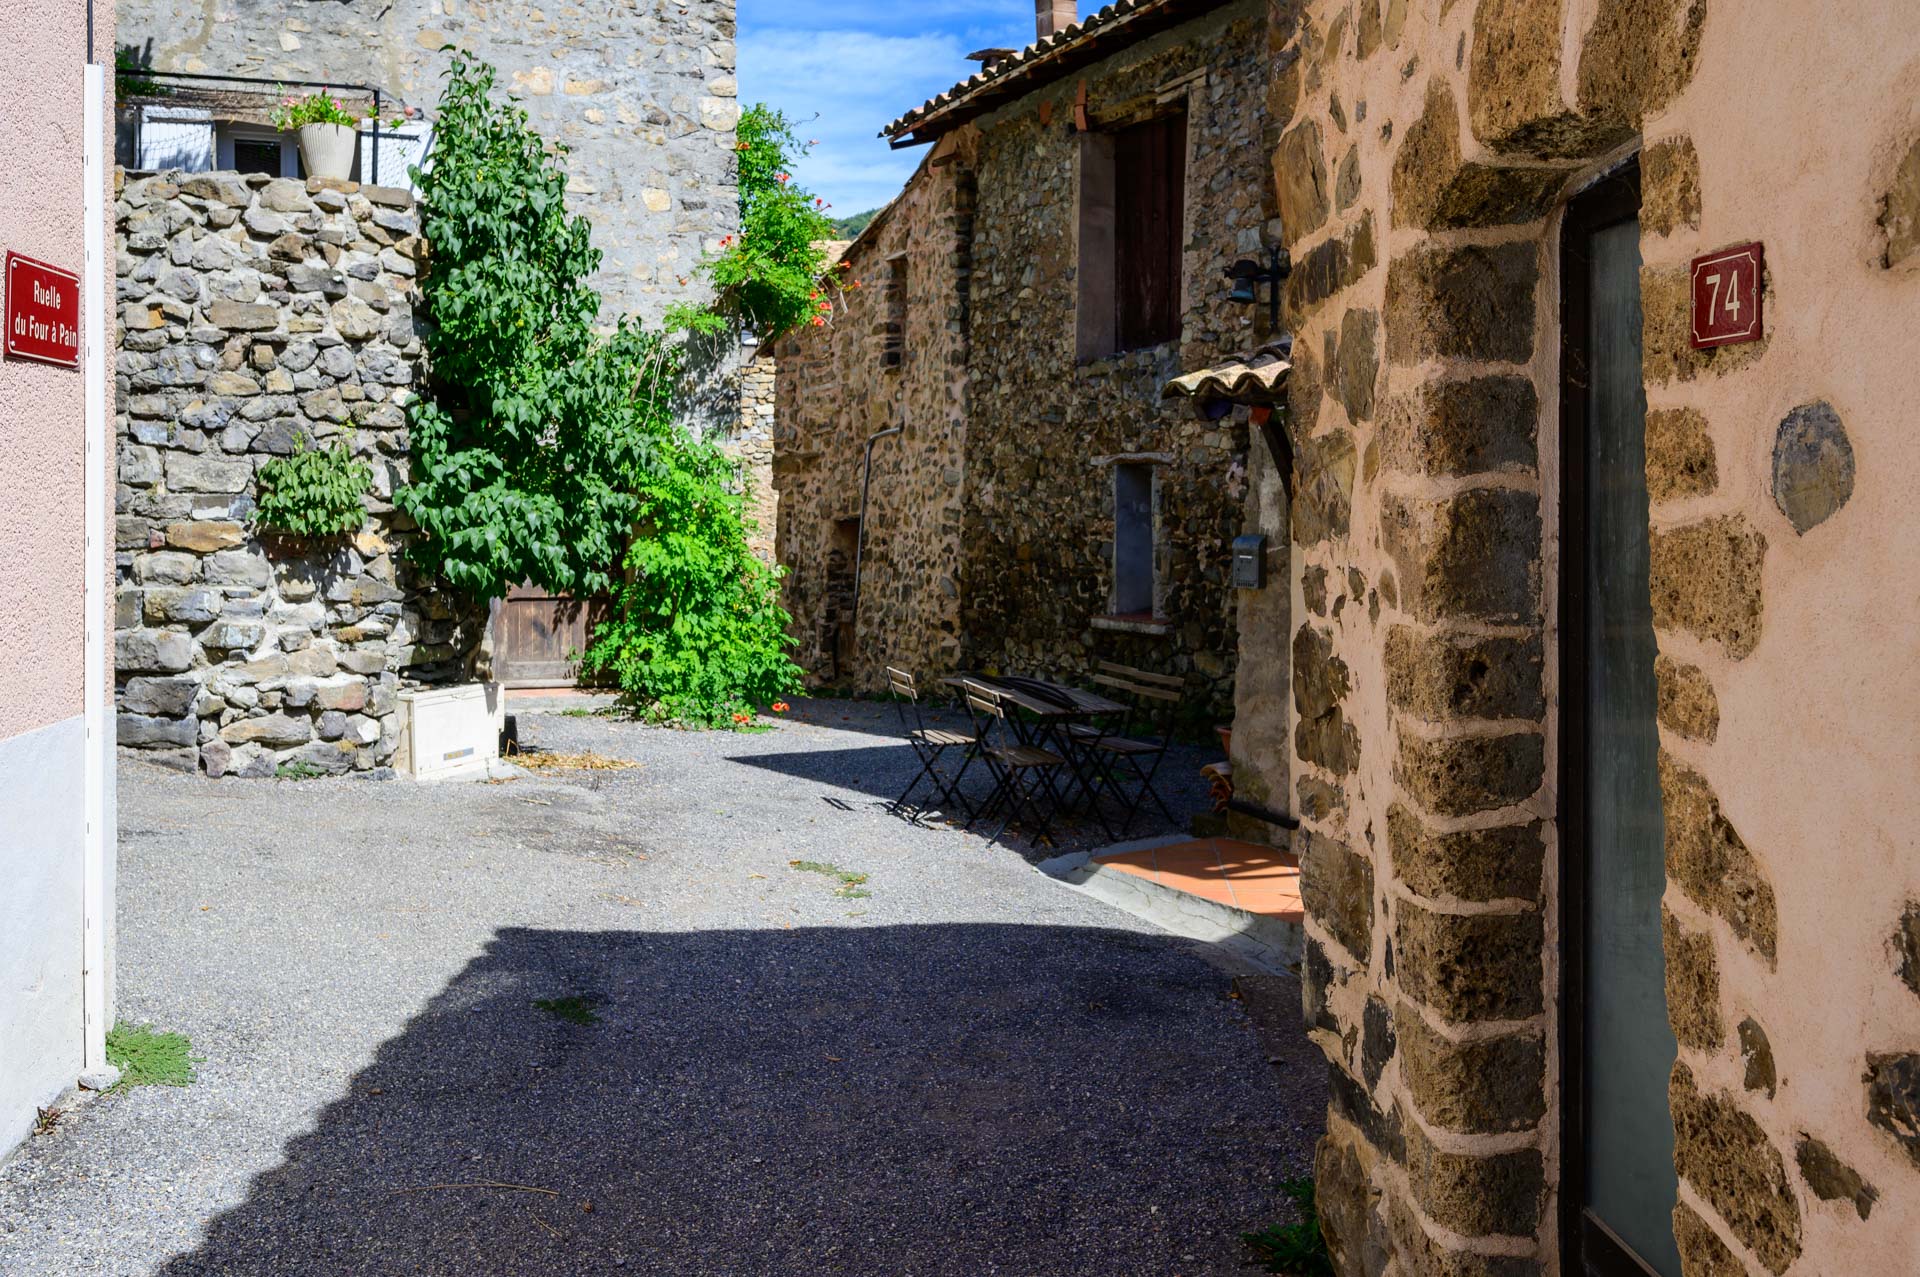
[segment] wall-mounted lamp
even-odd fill
[[[1258,305],[1260,285],[1268,286],[1268,304],[1271,330],[1278,331],[1280,321],[1281,287],[1291,271],[1290,256],[1285,248],[1275,247],[1269,251],[1268,261],[1264,265],[1256,259],[1242,259],[1234,263],[1224,274],[1234,284],[1228,297],[1231,302],[1244,305]]]

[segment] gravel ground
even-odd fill
[[[687,734],[592,718],[523,717],[528,745],[635,759],[639,768],[438,787],[358,779],[212,783],[127,762],[121,768],[120,1017],[188,1032],[204,1061],[197,1084],[92,1099],[0,1169],[0,1271],[11,1277],[128,1274],[1096,1274],[1248,1274],[1238,1233],[1280,1217],[1275,1181],[1306,1168],[1324,1109],[1321,1067],[1289,1016],[1253,1024],[1224,969],[1187,944],[1033,873],[1017,849],[939,825],[915,828],[878,807],[908,776],[886,707],[814,701],[765,734]],[[816,860],[870,875],[857,897],[788,862]],[[575,997],[593,1009],[594,1023],[569,1023],[534,1004]]]

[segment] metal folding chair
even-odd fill
[[[1051,750],[1018,741],[1008,724],[1008,710],[1000,693],[971,681],[962,686],[975,726],[977,753],[985,760],[996,782],[986,804],[975,813],[974,819],[984,819],[1005,804],[1008,814],[990,841],[996,841],[1016,818],[1029,819],[1034,842],[1051,840],[1051,815],[1042,797],[1056,810],[1062,805],[1062,798],[1052,779],[1054,771],[1069,767],[1067,760]],[[1000,739],[997,744],[993,738],[997,727]]]
[[[1091,682],[1126,694],[1133,708],[1117,732],[1094,726],[1074,731],[1079,747],[1107,762],[1096,774],[1104,775],[1110,792],[1127,807],[1120,831],[1124,835],[1149,797],[1171,825],[1180,824],[1156,788],[1155,778],[1168,750],[1182,698],[1183,679],[1104,661],[1097,663],[1102,672],[1091,677]]]
[[[886,672],[903,733],[921,767],[888,809],[896,815],[906,810],[908,798],[925,782],[934,788],[945,811],[951,804],[958,804],[971,822],[971,811],[958,787],[973,759],[976,739],[974,735],[928,724],[915,679],[910,673],[888,666]],[[949,779],[940,770],[940,760],[947,751],[956,748],[966,751],[958,770]],[[916,821],[928,809],[923,806],[917,809],[912,819]]]

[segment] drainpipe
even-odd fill
[[[114,833],[111,798],[114,722],[109,715],[107,573],[108,466],[112,457],[105,384],[109,375],[105,318],[107,287],[105,220],[104,109],[107,87],[105,67],[91,62],[84,66],[83,137],[84,294],[83,302],[84,449],[84,568],[83,685],[86,740],[83,764],[82,923],[83,1082],[96,1088],[118,1079],[105,1056],[104,1039],[110,1016],[107,931],[111,924]]]
[[[861,594],[862,571],[867,522],[867,514],[874,446],[876,442],[889,436],[900,434],[905,426],[896,426],[875,433],[869,437],[866,443],[858,530],[856,548],[853,613],[857,620]]]

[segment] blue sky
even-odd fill
[[[877,135],[881,126],[978,69],[964,54],[988,46],[1021,46],[1034,40],[1033,0],[738,0],[739,85],[742,105],[762,100],[788,113],[803,140],[816,139],[821,143],[796,169],[797,181],[834,205],[833,215],[849,215],[883,204],[893,197],[921,159],[924,147],[895,152]]]

